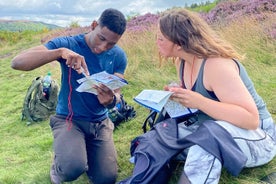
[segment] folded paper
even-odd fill
[[[90,76],[84,77],[76,81],[81,84],[80,85],[76,90],[76,91],[81,92],[88,92],[97,95],[97,91],[92,87],[95,85],[103,84],[105,85],[112,90],[114,90],[122,87],[128,84],[129,83],[125,80],[119,77],[108,73],[104,71],[103,72],[97,73]]]
[[[154,111],[160,112],[164,108],[171,118],[175,118],[187,115],[188,114],[193,113],[197,111],[197,109],[194,109],[188,108],[184,106],[179,103],[172,100],[170,100],[170,97],[173,93],[169,91],[159,90],[152,90],[146,89],[142,91],[134,98],[134,101],[141,105]]]

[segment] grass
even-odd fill
[[[26,126],[26,121],[21,121],[21,111],[25,94],[28,87],[33,79],[38,76],[45,75],[50,70],[54,79],[59,80],[60,75],[60,71],[57,63],[53,62],[35,70],[27,72],[12,70],[10,67],[10,61],[20,51],[39,44],[41,39],[46,33],[29,33],[32,35],[25,35],[27,39],[23,39],[10,45],[1,48],[0,53],[0,125],[1,146],[0,147],[0,183],[11,184],[49,184],[49,170],[52,158],[52,137],[50,128],[47,121],[36,123],[30,126]],[[129,85],[123,88],[123,93],[128,103],[134,106],[137,112],[137,117],[130,121],[122,124],[114,133],[114,138],[118,155],[119,173],[119,179],[123,179],[131,174],[133,165],[128,162],[130,141],[142,132],[141,126],[148,113],[148,110],[136,104],[132,99],[143,89],[162,89],[169,81],[176,80],[176,73],[172,60],[164,60],[160,64],[155,43],[155,27],[151,31],[136,33],[127,32],[120,41],[119,43],[125,50],[128,56],[129,63],[125,77],[129,81]],[[246,57],[243,61],[255,85],[257,90],[267,103],[268,109],[276,120],[276,60],[275,56],[276,46],[276,41],[264,35],[263,27],[265,22],[261,25],[250,19],[245,19],[240,22],[235,22],[225,27],[215,27],[222,32],[222,36],[230,42],[236,45],[241,53],[247,53]],[[268,164],[255,168],[243,170],[238,178],[230,175],[223,169],[220,184],[256,184],[260,178],[273,171],[276,171],[276,161],[275,159]],[[84,174],[76,181],[67,183],[76,184],[88,184],[87,178]],[[170,183],[176,183],[178,176],[182,169],[181,164],[176,171]],[[266,26],[270,26],[276,19],[272,17],[266,22]]]

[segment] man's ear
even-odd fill
[[[91,29],[94,30],[98,24],[97,21],[94,20],[91,24]]]
[[[181,46],[177,44],[176,47],[178,51],[182,50],[182,47]]]

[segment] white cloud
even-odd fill
[[[10,0],[6,1],[2,0],[4,1],[0,1],[0,19],[6,19],[17,20],[21,19],[41,21],[47,23],[54,24],[62,26],[69,26],[73,21],[77,21],[80,25],[85,26],[89,25],[95,19],[97,19],[103,10],[110,7],[115,8],[123,12],[127,16],[135,14],[139,14],[142,15],[149,12],[154,13],[159,12],[172,7],[177,6],[181,6],[183,7],[192,3],[197,3],[206,2],[207,0],[149,0],[104,0],[51,0]]]
[[[150,12],[152,12],[154,5],[154,1],[142,0],[137,1],[139,0],[136,1],[131,1],[128,5],[123,8],[125,10],[123,11],[127,13],[127,14],[131,13],[135,13],[144,14]]]

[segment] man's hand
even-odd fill
[[[63,48],[62,52],[62,56],[61,57],[66,60],[66,64],[67,66],[72,68],[78,72],[80,75],[83,71],[88,77],[90,75],[84,58],[83,56],[76,53],[71,50]]]
[[[103,84],[98,84],[100,85],[96,85],[92,87],[97,90],[98,95],[97,96],[99,101],[102,105],[106,106],[112,103],[114,98],[114,92],[109,88]]]

